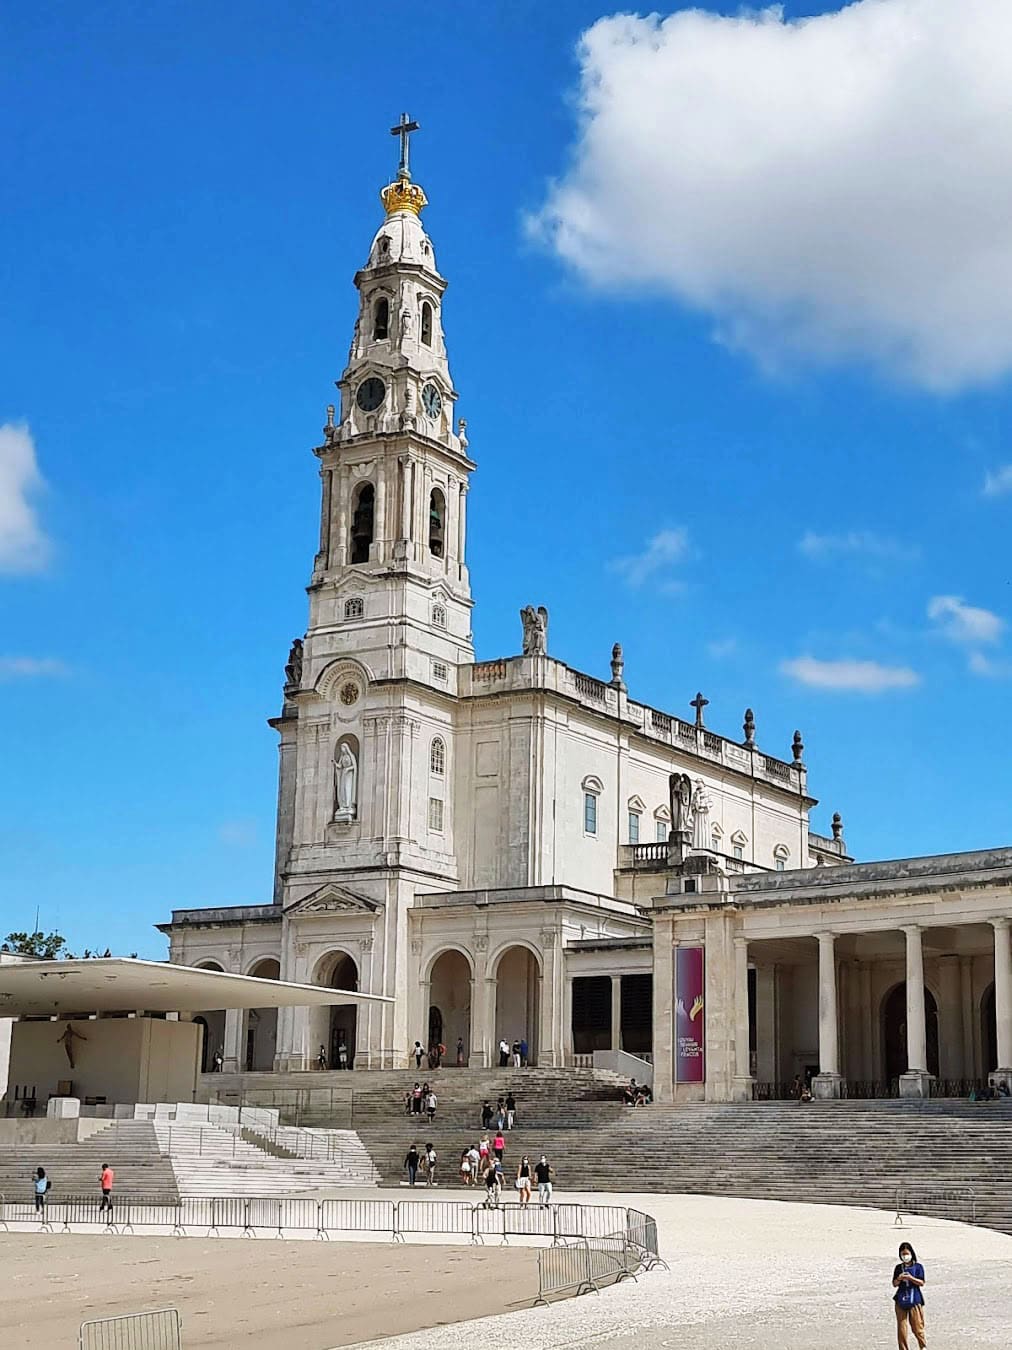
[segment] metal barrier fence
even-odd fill
[[[174,1235],[218,1236],[229,1231],[248,1236],[267,1231],[280,1238],[287,1233],[312,1233],[321,1241],[338,1232],[376,1233],[398,1241],[421,1233],[465,1237],[478,1245],[491,1238],[505,1245],[513,1237],[542,1239],[556,1245],[583,1240],[600,1241],[620,1233],[648,1267],[659,1262],[656,1223],[650,1216],[619,1206],[599,1206],[573,1203],[489,1206],[449,1200],[318,1199],[306,1197],[184,1197],[172,1203],[162,1197],[120,1196],[104,1209],[100,1196],[48,1199],[42,1211],[36,1212],[32,1201],[9,1201],[0,1196],[0,1226],[9,1232],[9,1224],[39,1224],[44,1231],[70,1231],[72,1227],[95,1227],[108,1234],[134,1233],[137,1229],[167,1229]]]
[[[182,1350],[181,1323],[177,1309],[158,1311],[85,1322],[80,1327],[79,1350]]]
[[[976,1224],[976,1194],[974,1189],[969,1187],[957,1187],[917,1186],[899,1187],[896,1192],[894,1226],[903,1226],[903,1215],[915,1214]]]

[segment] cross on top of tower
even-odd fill
[[[704,727],[703,716],[703,709],[709,704],[709,700],[703,697],[702,693],[698,692],[694,700],[690,701],[689,706],[695,709],[696,715],[696,719],[695,724],[698,729]]]
[[[400,136],[400,156],[398,172],[398,180],[409,181],[411,177],[409,165],[410,141],[410,135],[420,129],[419,123],[410,119],[407,113],[402,112],[399,123],[390,129],[390,135]]]

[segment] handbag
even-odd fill
[[[522,1179],[518,1177],[515,1181],[515,1187],[518,1191],[524,1189],[524,1183]]]
[[[916,1306],[916,1287],[905,1281],[899,1288],[896,1299],[897,1305],[904,1309],[909,1309]]]

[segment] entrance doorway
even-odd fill
[[[496,965],[496,995],[495,1040],[505,1039],[511,1046],[514,1041],[526,1041],[528,1045],[528,1063],[536,1063],[539,1029],[539,1013],[541,973],[538,959],[529,948],[514,945],[503,952]]]
[[[471,989],[471,966],[464,954],[457,950],[449,950],[442,953],[433,963],[430,973],[427,1049],[442,1042],[447,1048],[446,1063],[456,1064],[458,1039],[463,1041],[465,1065],[470,1051]]]
[[[246,1018],[244,1051],[245,1055],[245,1067],[247,1071],[269,1071],[273,1069],[277,1045],[277,1026],[278,1010],[274,1008],[258,1008],[247,1011]],[[248,972],[250,976],[263,979],[280,980],[280,962],[275,958],[268,958],[259,962]]]
[[[356,1050],[357,1022],[357,1004],[335,1005],[330,1012],[329,1064],[332,1069],[353,1068]],[[358,991],[358,967],[351,955],[338,954],[328,982],[332,988],[354,992]]]
[[[882,1023],[885,1075],[887,1084],[892,1085],[908,1069],[906,1007],[906,986],[904,981],[894,987],[883,1004]],[[927,1071],[936,1077],[939,1072],[939,1042],[937,1005],[934,997],[926,987],[924,993],[925,1006]]]

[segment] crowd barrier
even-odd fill
[[[178,1311],[174,1309],[156,1311],[85,1322],[81,1325],[79,1335],[79,1350],[181,1350],[181,1324]]]
[[[932,1217],[938,1217],[972,1224],[976,1223],[976,1193],[972,1187],[942,1187],[927,1185],[911,1185],[898,1188],[896,1192],[895,1205],[896,1213],[894,1226],[903,1226],[903,1215],[917,1214]]]
[[[639,1272],[660,1266],[668,1268],[659,1256],[656,1222],[653,1217],[634,1210],[594,1206],[598,1212],[588,1226],[592,1231],[586,1235],[561,1241],[538,1252],[539,1291],[534,1305],[546,1305],[553,1296],[599,1292],[602,1286],[637,1277]],[[593,1230],[601,1225],[609,1208],[622,1216],[622,1224],[613,1231],[602,1233]]]
[[[371,1233],[398,1241],[420,1234],[449,1235],[480,1244],[491,1238],[507,1245],[511,1238],[535,1238],[556,1245],[579,1241],[602,1242],[620,1232],[630,1248],[642,1254],[641,1265],[658,1263],[656,1222],[649,1216],[621,1206],[571,1203],[489,1206],[445,1199],[318,1199],[306,1197],[185,1197],[171,1203],[158,1196],[114,1196],[111,1207],[103,1208],[100,1196],[48,1198],[43,1210],[36,1212],[33,1201],[10,1201],[0,1196],[0,1228],[10,1232],[9,1224],[37,1225],[49,1233],[93,1226],[108,1234],[134,1233],[138,1228],[166,1230],[173,1235],[219,1236],[224,1232],[237,1232],[245,1236],[267,1231],[280,1238],[286,1234],[313,1233],[320,1241],[340,1232]]]

